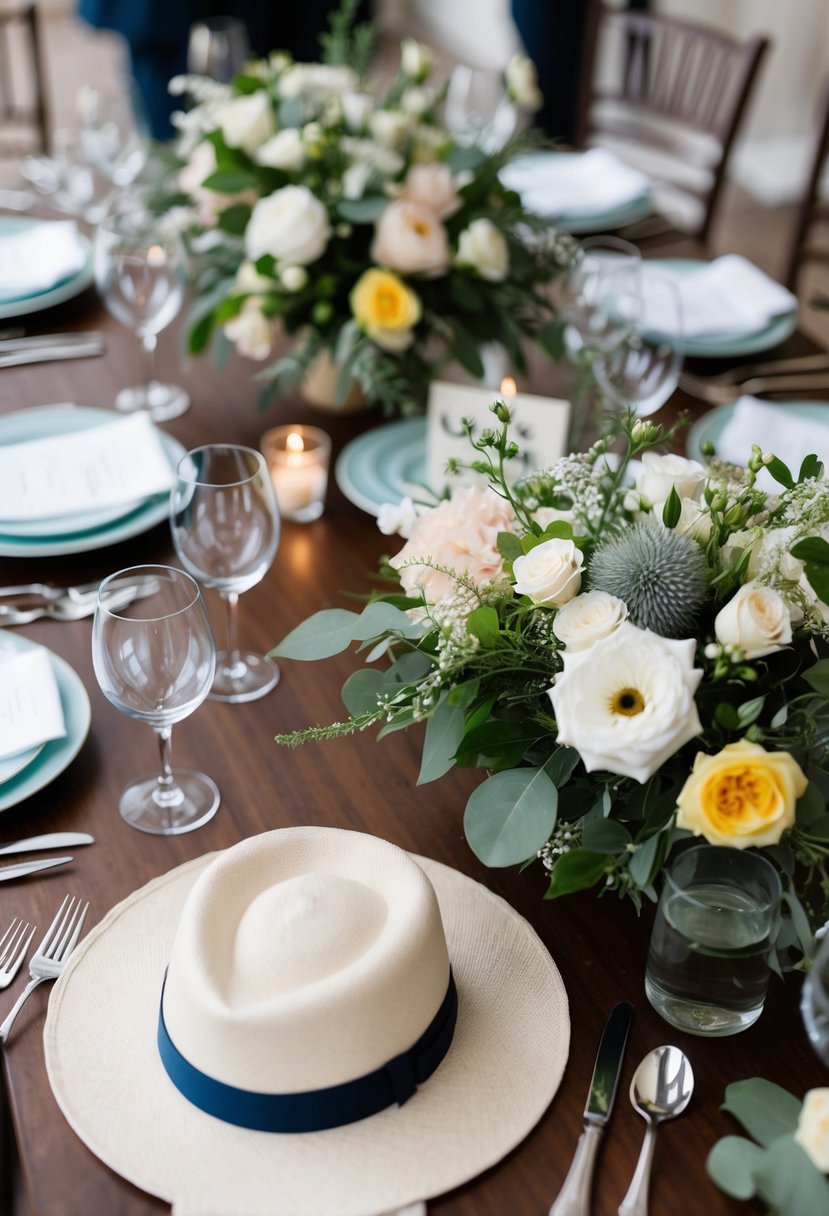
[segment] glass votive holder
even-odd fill
[[[260,449],[268,464],[282,518],[296,522],[311,522],[323,514],[328,479],[331,445],[330,437],[323,431],[315,427],[298,424],[292,424],[274,428],[265,433],[260,440]]]
[[[678,855],[667,871],[653,926],[645,979],[646,996],[658,1013],[672,1025],[686,1032],[706,1036],[724,1036],[738,1033],[753,1024],[762,1013],[770,971],[769,959],[778,924],[781,890],[780,876],[774,864],[758,853],[699,844]]]

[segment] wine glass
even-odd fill
[[[88,158],[116,188],[123,189],[135,181],[145,166],[149,152],[149,124],[137,84],[130,77],[117,90],[105,91],[86,85],[78,91],[76,102],[80,123],[80,136]]]
[[[814,1049],[824,1062],[829,1066],[829,933],[826,933],[818,948],[813,962],[804,982],[801,995],[801,1011],[806,1031]]]
[[[216,589],[228,605],[227,645],[217,656],[217,671],[210,694],[211,699],[229,702],[243,702],[262,697],[277,684],[280,672],[276,664],[268,657],[239,649],[237,638],[237,607],[239,595],[261,581],[273,562],[279,542],[280,518],[273,483],[265,460],[257,451],[240,445],[214,444],[195,448],[180,461],[171,498],[171,526],[173,541],[180,562],[205,586]]]
[[[648,272],[642,281],[643,300],[635,322],[619,342],[605,350],[594,366],[596,381],[612,404],[625,409],[632,409],[638,416],[649,416],[662,407],[676,389],[682,365],[682,311],[679,293],[675,282],[669,278]]]
[[[124,569],[103,580],[98,591],[92,630],[92,658],[97,681],[108,700],[125,714],[148,723],[159,737],[160,773],[134,781],[120,797],[119,812],[130,826],[152,834],[172,835],[190,831],[207,822],[216,812],[221,797],[215,783],[202,773],[170,768],[172,726],[193,712],[208,694],[216,666],[215,643],[199,587],[189,574],[166,566],[154,565]]]
[[[613,236],[598,236],[584,239],[562,283],[560,302],[561,315],[567,322],[564,334],[565,347],[572,361],[589,366],[594,359],[623,339],[634,323],[639,307],[641,255],[634,244]]]
[[[230,83],[243,68],[251,53],[246,25],[242,20],[228,16],[217,16],[199,20],[190,29],[187,52],[187,73],[205,76],[223,83]]]
[[[102,218],[95,235],[93,260],[96,285],[109,312],[124,325],[134,329],[141,341],[147,360],[147,383],[142,386],[122,389],[116,396],[115,407],[122,412],[146,411],[154,421],[165,421],[183,414],[190,405],[189,394],[179,386],[159,383],[155,376],[155,354],[158,334],[174,319],[182,305],[186,280],[186,257],[180,238],[168,221],[153,215],[139,206],[127,204]]]
[[[448,128],[460,144],[474,144],[491,153],[500,150],[515,132],[518,121],[518,112],[507,96],[501,72],[494,70],[457,65],[453,71],[448,82],[445,106],[445,115]]]

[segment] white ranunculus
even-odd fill
[[[275,134],[257,150],[255,158],[258,163],[267,167],[296,172],[300,171],[305,164],[306,152],[299,129],[286,127]]]
[[[507,244],[502,234],[491,220],[482,217],[475,220],[460,233],[456,261],[460,265],[470,267],[484,279],[494,282],[504,281],[509,271],[509,253]]]
[[[695,639],[676,640],[664,638],[624,621],[615,631],[586,650],[562,653],[564,669],[549,692],[556,718],[558,742],[576,748],[588,772],[604,770],[645,782],[663,763],[688,741],[701,733],[702,729],[693,697],[703,672],[694,667]]]
[[[435,58],[430,48],[411,38],[406,38],[401,41],[401,71],[409,78],[416,81],[422,80],[430,72]]]
[[[412,124],[410,115],[401,110],[376,110],[371,116],[369,122],[369,129],[372,136],[380,145],[397,151],[404,144]]]
[[[224,324],[224,334],[233,342],[238,353],[245,357],[260,361],[266,359],[270,354],[274,338],[274,323],[262,314],[259,302],[254,296],[247,300],[238,315]]]
[[[593,590],[578,595],[560,608],[553,622],[553,633],[567,648],[568,653],[585,650],[615,631],[628,616],[628,606],[619,598],[601,590]]]
[[[516,52],[508,62],[504,74],[508,95],[516,104],[529,111],[537,111],[543,103],[543,96],[539,88],[535,65],[527,55]]]
[[[253,93],[232,98],[222,104],[216,111],[216,120],[228,147],[241,149],[251,156],[275,133],[276,125],[270,98],[265,90],[258,90]]]
[[[715,635],[720,645],[732,645],[740,648],[748,660],[760,658],[778,651],[793,640],[790,611],[785,599],[775,590],[752,581],[743,585],[717,615],[714,626]]]
[[[418,510],[410,496],[405,496],[399,503],[385,503],[381,505],[377,518],[378,529],[385,535],[398,535],[408,540],[419,514]]]
[[[706,479],[706,472],[703,466],[696,461],[673,455],[661,456],[648,450],[641,456],[641,469],[638,479],[637,488],[641,496],[651,504],[664,504],[674,488],[679,497],[699,500]]]
[[[584,555],[571,540],[553,538],[537,545],[527,553],[516,558],[513,563],[514,589],[516,594],[528,596],[534,603],[549,606],[560,606],[572,599],[579,592]]]
[[[798,1126],[794,1139],[804,1150],[821,1173],[829,1174],[829,1088],[818,1088],[808,1091],[805,1095],[798,1122]]]
[[[255,262],[265,254],[270,254],[277,260],[292,265],[306,265],[317,260],[325,250],[330,236],[330,224],[327,209],[306,186],[288,185],[255,203],[245,234],[246,255]]]

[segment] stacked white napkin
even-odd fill
[[[79,271],[85,264],[85,252],[74,221],[45,221],[25,228],[0,239],[0,303],[44,292]]]
[[[0,650],[0,760],[9,758],[53,739],[65,736],[66,730],[59,692],[51,662],[46,651],[39,647],[21,652]]]
[[[585,217],[613,210],[648,194],[651,180],[640,171],[626,164],[607,149],[595,148],[582,153],[540,153],[524,156],[504,167],[500,174],[501,180],[506,187],[519,193],[527,210],[545,216]]]
[[[727,338],[763,330],[777,318],[797,309],[797,298],[744,257],[733,253],[699,265],[699,269],[677,272],[663,263],[643,263],[641,272],[644,303],[642,325],[644,331],[691,339],[705,337]],[[682,312],[682,333],[673,333],[661,307],[659,294],[647,287],[655,275],[672,280],[676,284]]]
[[[823,458],[829,456],[829,406],[825,422],[816,417],[804,418],[789,410],[784,402],[775,404],[744,395],[737,402],[716,444],[718,457],[744,466],[750,455],[753,444],[758,444],[764,451],[770,450],[789,467],[796,478],[804,456],[813,453]],[[764,469],[758,478],[758,484],[768,490],[779,487]]]

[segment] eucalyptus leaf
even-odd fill
[[[606,818],[601,818],[585,825],[582,836],[583,843],[585,848],[597,853],[614,854],[621,852],[632,840],[630,834],[624,826],[617,821]]]
[[[478,858],[488,866],[501,867],[519,864],[536,853],[547,842],[555,824],[557,808],[557,790],[543,770],[526,768],[497,773],[483,782],[473,793],[467,803],[464,818],[464,829],[468,843]]]
[[[660,859],[660,847],[663,839],[660,833],[656,833],[638,846],[629,863],[628,870],[639,888],[645,888],[652,882]]]
[[[583,849],[576,849],[562,855],[555,863],[549,888],[544,897],[550,899],[555,898],[594,886],[604,874],[607,863],[606,856]]]
[[[732,1114],[758,1143],[766,1147],[781,1136],[792,1133],[797,1127],[801,1106],[800,1101],[783,1088],[763,1078],[754,1077],[733,1083],[726,1088],[723,1109]]]
[[[752,1197],[756,1192],[755,1172],[764,1160],[764,1152],[756,1143],[740,1136],[727,1136],[718,1141],[710,1152],[706,1162],[706,1170],[717,1186],[727,1194],[739,1199],[746,1200]]]
[[[797,935],[798,941],[805,957],[809,959],[814,949],[814,939],[806,911],[792,890],[783,893],[782,898],[790,913],[792,924]]]
[[[566,784],[580,760],[580,755],[575,748],[559,745],[544,766],[544,770],[558,788]]]
[[[270,652],[272,656],[299,660],[312,661],[333,656],[347,649],[354,639],[354,628],[357,614],[343,609],[326,609],[313,614],[293,630]]]
[[[357,717],[366,713],[378,711],[378,698],[386,687],[386,673],[373,668],[361,668],[350,676],[343,686],[341,694],[343,702],[351,715]]]
[[[450,705],[444,696],[427,720],[420,771],[417,781],[418,786],[440,778],[453,766],[455,755],[463,735],[464,723],[464,712],[462,708]]]
[[[345,199],[340,202],[337,209],[341,218],[351,223],[360,224],[369,224],[375,222],[389,205],[389,199],[384,196],[369,196],[359,199]]]
[[[756,1173],[757,1190],[773,1209],[788,1216],[819,1216],[829,1212],[829,1181],[816,1167],[807,1154],[791,1135],[781,1137],[770,1145]]]
[[[257,184],[257,178],[253,173],[240,169],[230,169],[224,170],[220,169],[208,176],[202,184],[203,188],[224,194],[238,194],[248,189],[255,188]]]

